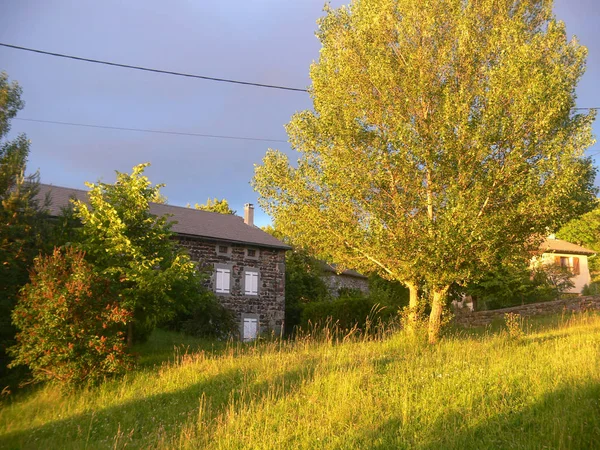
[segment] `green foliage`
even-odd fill
[[[238,211],[232,210],[229,206],[228,202],[225,198],[220,200],[216,198],[212,200],[208,197],[206,204],[195,204],[195,209],[200,210],[212,212],[216,212],[222,214],[228,214],[235,215]]]
[[[99,381],[106,376],[122,372],[131,366],[131,358],[125,351],[125,324],[131,319],[131,313],[120,305],[107,279],[97,275],[90,264],[85,261],[84,254],[68,247],[64,253],[57,248],[51,256],[41,256],[36,259],[32,270],[30,283],[25,286],[12,315],[13,322],[19,331],[16,336],[17,344],[9,350],[14,357],[11,366],[24,365],[29,367],[35,381],[56,381],[69,385]]]
[[[310,303],[330,300],[331,296],[325,283],[322,278],[323,272],[321,262],[308,254],[308,252],[299,248],[295,248],[286,252],[285,289],[285,334],[289,336],[293,333],[295,328],[301,324],[302,311],[305,304]],[[262,230],[291,245],[289,239],[286,237],[274,227],[270,226],[266,226]]]
[[[586,284],[582,290],[582,295],[590,296],[592,295],[596,295],[594,296],[600,295],[600,283],[596,282],[593,282],[588,285]]]
[[[312,327],[321,328],[328,323],[334,324],[343,330],[349,330],[356,326],[357,327],[364,330],[367,322],[376,323],[379,321],[386,321],[395,316],[398,310],[390,307],[382,307],[373,302],[370,297],[362,295],[360,291],[350,290],[342,290],[339,297],[329,300],[313,302],[304,304],[302,309],[300,326],[306,330]]]
[[[119,304],[124,308],[133,312],[133,320],[128,337],[130,344],[133,339],[133,329],[137,330],[136,337],[144,339],[158,323],[171,317],[179,310],[183,310],[196,299],[201,289],[201,277],[194,264],[184,250],[178,247],[172,238],[171,225],[168,216],[158,217],[150,213],[149,203],[159,196],[160,185],[153,186],[143,173],[148,164],[141,164],[133,168],[132,174],[117,173],[117,181],[113,184],[88,184],[90,190],[88,194],[90,207],[79,201],[75,202],[75,216],[80,219],[82,226],[78,245],[86,252],[86,258],[102,276],[110,279],[119,296]]]
[[[0,71],[0,262],[0,335],[0,376],[4,375],[7,363],[6,347],[14,343],[15,329],[10,322],[11,313],[16,303],[19,290],[27,283],[29,277],[28,270],[37,254],[42,250],[49,250],[40,206],[35,198],[38,191],[39,174],[25,175],[27,159],[29,154],[29,142],[23,134],[10,141],[5,139],[10,129],[10,121],[24,105],[20,99],[21,89],[17,83],[9,83],[7,74]]]
[[[541,266],[533,271],[523,264],[522,266],[512,265],[499,265],[495,271],[488,273],[475,282],[468,284],[466,288],[457,288],[458,297],[463,294],[471,296],[475,302],[477,310],[484,310],[497,309],[525,304],[554,300],[559,296],[554,284],[549,283],[548,275]]]
[[[239,336],[238,324],[235,314],[224,307],[212,293],[206,292],[195,304],[194,308],[189,312],[181,312],[175,317],[167,322],[165,326],[169,329],[176,331],[181,331],[188,335],[197,337],[210,338],[225,340],[233,336]]]
[[[369,275],[369,297],[374,304],[379,304],[397,309],[405,307],[409,305],[409,291],[403,284],[397,281],[391,281],[383,278],[376,274]]]
[[[313,109],[296,113],[287,126],[290,144],[300,154],[296,165],[281,151],[269,150],[252,179],[262,208],[273,217],[277,228],[296,244],[340,265],[405,283],[413,291],[424,282],[432,296],[430,339],[435,342],[443,303],[450,284],[472,282],[495,268],[499,256],[503,261],[537,248],[547,229],[555,229],[573,217],[587,211],[595,200],[593,182],[595,171],[589,159],[582,158],[583,152],[593,142],[591,128],[596,113],[574,113],[576,84],[585,70],[586,49],[575,40],[568,41],[564,24],[553,18],[551,2],[543,0],[465,2],[461,0],[354,0],[349,7],[327,8],[316,33],[322,44],[319,60],[311,66]]]

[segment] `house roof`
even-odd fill
[[[548,238],[540,245],[540,249],[545,253],[558,253],[571,254],[588,255],[592,255],[596,253],[595,251],[591,250],[575,244],[563,240],[552,238]]]
[[[154,203],[150,203],[150,212],[158,217],[169,213],[173,222],[172,231],[181,235],[238,243],[250,244],[258,246],[283,249],[292,248],[257,227],[245,224],[243,218],[235,215],[228,215],[182,207]],[[48,207],[50,215],[57,216],[61,213],[61,209],[67,207],[71,198],[80,200],[88,204],[87,191],[83,190],[44,184],[40,184],[40,190],[38,196],[42,201],[47,195],[51,203]]]
[[[360,278],[367,279],[368,277],[358,272],[349,269],[339,273],[338,272],[335,264],[330,264],[323,261],[321,261],[322,270],[325,272],[335,273],[335,274],[354,277],[356,278]]]

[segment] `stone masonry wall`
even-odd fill
[[[212,275],[207,281],[207,288],[215,292],[214,264],[227,265],[231,267],[230,295],[216,294],[222,305],[236,314],[240,324],[243,314],[256,314],[259,319],[260,333],[274,331],[279,334],[283,326],[285,306],[285,250],[266,248],[256,246],[203,240],[199,238],[193,238],[177,236],[179,243],[188,250],[192,260],[199,263],[200,267]],[[245,295],[243,287],[244,270],[250,268],[257,269],[259,273],[259,289],[258,296]],[[227,246],[229,253],[223,254],[218,252],[219,246]],[[247,249],[252,249],[256,251],[256,257],[248,257]]]
[[[503,319],[505,313],[514,313],[519,314],[524,317],[528,317],[540,315],[560,314],[564,312],[581,312],[589,310],[600,310],[600,296],[589,296],[585,297],[568,298],[549,302],[536,303],[495,310],[472,312],[466,308],[459,309],[455,311],[454,323],[467,327],[485,326],[497,319]]]
[[[369,285],[368,280],[369,279],[330,272],[325,272],[321,277],[327,287],[330,294],[335,297],[338,297],[340,288],[353,289],[359,290],[368,296],[369,291]]]

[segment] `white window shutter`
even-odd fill
[[[223,278],[222,274],[221,269],[216,269],[216,292],[221,292],[222,290],[222,284]]]
[[[224,269],[223,272],[223,292],[228,293],[230,292],[230,270],[226,269]]]
[[[246,295],[258,295],[258,272],[250,272],[250,271],[245,273],[245,288],[244,290]]]
[[[221,293],[230,293],[230,270],[228,269],[216,268],[216,292]]]

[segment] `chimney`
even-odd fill
[[[247,202],[244,206],[244,223],[251,226],[254,226],[254,208],[253,204]]]

